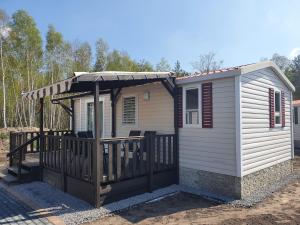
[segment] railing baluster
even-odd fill
[[[128,177],[129,167],[129,142],[125,142],[124,145],[125,143],[125,148],[124,157],[125,161],[124,159],[125,165],[125,177]]]
[[[160,160],[161,156],[161,152],[160,149],[161,145],[161,141],[159,140],[161,140],[160,136],[157,136],[156,138],[157,142],[156,143],[157,147],[156,151],[157,149],[156,153],[157,151],[157,155],[156,168],[158,172],[160,170],[161,158]]]
[[[171,143],[172,139],[171,141],[172,136],[170,134],[168,137],[168,168],[171,168],[171,156],[172,152],[171,154],[172,148],[171,147]]]
[[[117,160],[116,164],[118,165],[116,165],[117,169],[115,170],[117,170],[116,174],[117,174],[116,180],[119,180],[121,176],[121,144],[120,142],[115,145],[117,145],[116,148],[116,162]]]
[[[108,180],[111,181],[113,180],[113,145],[110,143],[108,146]]]
[[[88,178],[90,183],[92,180],[92,159],[91,155],[93,147],[93,142],[89,142],[88,145]]]
[[[166,145],[166,136],[161,137],[163,138],[163,150],[162,148],[163,152],[163,166],[161,167],[166,168],[166,150],[167,152]]]
[[[142,175],[144,172],[144,164],[145,166],[144,159],[144,142],[143,140],[139,140],[140,147],[139,148],[139,175]]]
[[[131,167],[132,171],[132,176],[134,177],[136,176],[136,172],[137,166],[136,168],[137,162],[137,148],[136,144],[138,144],[134,141],[132,141],[132,169]]]

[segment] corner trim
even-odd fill
[[[294,159],[294,132],[294,116],[293,103],[292,105],[293,99],[293,94],[294,93],[290,92],[290,123],[291,139],[291,159]]]
[[[242,135],[241,130],[242,132],[241,125],[241,120],[242,122],[241,114],[241,76],[236,76],[235,79],[235,116],[236,140],[236,176],[238,177],[242,177]]]

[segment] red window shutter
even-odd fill
[[[202,127],[205,128],[213,128],[213,110],[212,91],[212,84],[211,82],[209,83],[203,83],[202,86]]]
[[[285,127],[285,95],[283,91],[281,91],[281,107],[282,121],[282,127]]]
[[[269,89],[269,122],[270,128],[274,128],[275,124],[275,120],[274,115],[275,111],[274,98],[274,89],[270,88]]]
[[[183,127],[183,89],[182,87],[178,87],[177,90],[177,94],[176,92],[177,98],[177,119],[178,127],[181,128]]]

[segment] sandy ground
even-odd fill
[[[99,224],[103,225],[134,224],[152,224],[150,225],[159,224],[203,224],[250,225],[293,224],[300,224],[300,180],[290,184],[283,189],[275,193],[271,196],[255,206],[250,208],[234,207],[227,204],[215,204],[199,197],[188,194],[181,193],[164,199],[163,200],[143,205],[96,221],[88,224],[93,225]],[[295,170],[300,170],[300,157],[296,155],[295,166]]]

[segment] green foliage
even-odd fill
[[[181,68],[180,62],[177,60],[175,63],[173,71],[175,73],[176,77],[188,76],[189,74]]]
[[[81,42],[77,42],[73,44],[73,61],[74,59],[73,70],[74,72],[79,71],[87,71],[87,72],[91,70],[92,52],[91,48],[88,42],[79,43]]]
[[[96,43],[95,61],[92,66],[92,50],[89,43],[77,41],[71,43],[65,40],[62,33],[58,32],[53,25],[49,25],[46,37],[46,41],[44,49],[40,32],[33,18],[25,10],[19,10],[12,14],[10,19],[4,11],[0,9],[0,47],[2,55],[0,58],[0,76],[1,80],[0,91],[0,127],[4,127],[4,121],[7,121],[7,126],[12,127],[37,126],[38,122],[37,110],[39,109],[38,102],[22,99],[20,93],[29,91],[53,83],[71,76],[76,71],[102,71],[106,70],[117,71],[170,71],[170,67],[166,59],[162,58],[155,69],[151,63],[144,59],[140,60],[136,60],[130,57],[128,53],[115,50],[109,51],[109,46],[103,39],[99,38]],[[44,123],[46,127],[54,129],[63,129],[69,126],[69,117],[60,106],[51,104],[50,98],[45,98],[45,106]],[[179,66],[178,71],[181,75],[186,74]],[[3,112],[5,111],[8,119],[4,120],[5,116]],[[4,26],[5,37],[2,35]],[[0,138],[7,138],[0,134]]]
[[[107,66],[107,70],[112,71],[138,71],[138,66],[136,62],[130,58],[130,57],[126,52],[122,52],[115,50],[112,51],[112,52],[108,54],[107,61],[108,61]]]
[[[97,40],[96,45],[96,59],[94,67],[94,71],[102,71],[106,70],[107,62],[107,58],[109,46],[108,45],[102,38],[101,38]]]
[[[170,71],[171,69],[169,64],[165,58],[163,58],[165,57],[161,58],[160,62],[156,65],[156,71],[167,72],[165,71]]]
[[[7,140],[9,137],[9,133],[7,132],[0,132],[0,138],[3,142],[3,140]]]
[[[137,71],[140,72],[149,72],[154,71],[153,67],[150,62],[149,62],[144,59],[142,60],[141,61],[137,63],[137,68],[138,66]]]

